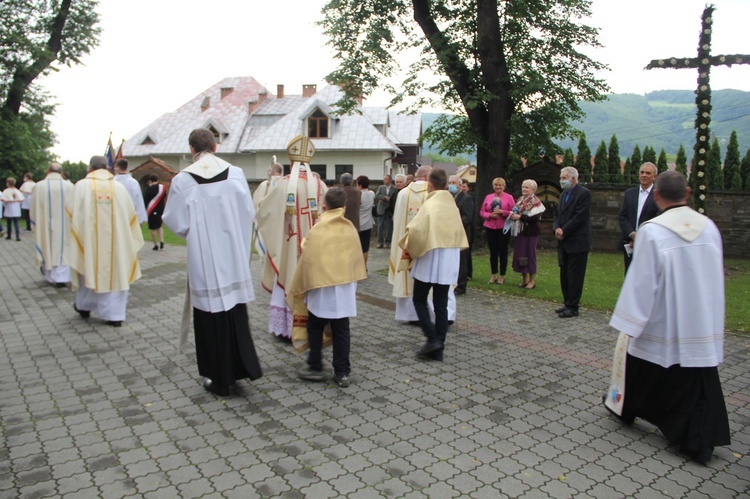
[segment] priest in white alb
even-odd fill
[[[69,243],[70,233],[70,219],[66,216],[65,209],[66,204],[72,202],[74,189],[74,185],[62,176],[62,168],[60,164],[55,162],[48,167],[45,179],[35,184],[30,209],[31,222],[35,237],[35,250],[36,260],[47,281],[59,287],[63,287],[71,281],[70,268],[64,264],[66,250]]]
[[[148,218],[143,195],[141,187],[138,181],[134,179],[128,171],[129,163],[127,159],[123,158],[119,158],[115,163],[115,180],[122,184],[127,190],[130,196],[137,214],[139,223],[145,223]]]
[[[175,234],[186,239],[188,260],[188,293],[186,297],[186,312],[191,306],[194,325],[196,355],[200,375],[205,377],[203,386],[207,390],[221,396],[228,396],[232,385],[238,380],[248,378],[254,380],[263,376],[250,331],[247,303],[255,299],[250,270],[251,234],[255,212],[249,187],[242,170],[215,156],[216,143],[211,130],[201,128],[191,131],[189,143],[195,162],[178,174],[172,181],[163,220]],[[183,316],[183,337],[180,348],[184,348],[190,312]]]
[[[71,235],[65,257],[70,268],[73,287],[77,292],[74,308],[85,319],[93,312],[111,326],[120,327],[126,318],[127,301],[130,285],[142,276],[137,253],[143,245],[142,233],[132,201],[125,187],[114,180],[114,176],[108,170],[107,158],[101,156],[95,156],[90,159],[89,172],[85,178],[76,183],[72,202],[67,208],[71,226]]]
[[[616,351],[611,386],[603,398],[605,406],[626,424],[632,424],[637,416],[658,427],[671,445],[678,446],[683,453],[703,464],[710,460],[715,447],[730,444],[728,417],[717,366],[723,362],[724,323],[725,306],[722,237],[713,221],[686,205],[690,192],[684,175],[673,170],[660,174],[655,183],[654,199],[662,214],[642,224],[639,228],[632,261],[610,322],[621,334]]]
[[[293,314],[287,303],[287,291],[290,287],[301,252],[301,242],[317,220],[327,188],[322,180],[310,170],[309,163],[315,151],[312,141],[307,136],[296,136],[289,144],[287,149],[291,163],[291,173],[278,181],[265,197],[258,212],[258,228],[260,235],[266,246],[266,258],[264,263],[262,283],[263,287],[272,294],[269,311],[269,333],[292,340]]]
[[[276,162],[276,156],[274,155],[268,171],[268,178],[260,183],[253,193],[253,201],[256,212],[258,212],[264,198],[283,176],[283,166]],[[265,247],[265,243],[263,242],[257,227],[258,223],[256,219],[253,224],[253,238],[254,246],[260,257],[263,264],[265,263],[265,256],[266,252]]]
[[[409,322],[416,325],[420,322],[412,300],[414,281],[409,272],[402,264],[403,251],[396,243],[402,238],[410,221],[415,217],[429,195],[427,178],[432,168],[427,165],[421,165],[415,173],[415,180],[399,191],[397,196],[394,210],[393,221],[392,245],[390,251],[388,281],[392,286],[392,294],[396,300],[396,307],[395,318],[399,321]],[[451,286],[448,296],[448,319],[452,324],[456,316],[456,304],[455,295]],[[429,305],[432,311],[432,301],[429,299]]]

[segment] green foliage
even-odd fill
[[[83,162],[78,162],[74,163],[67,160],[61,163],[62,168],[64,173],[70,181],[74,183],[86,176],[88,165]]]
[[[621,168],[621,164],[618,141],[616,135],[613,134],[610,140],[608,151],[608,171],[610,182],[617,183],[622,183],[624,181]]]
[[[659,155],[656,163],[657,169],[658,174],[662,173],[668,170],[668,163],[666,153],[664,149],[662,148]]]
[[[638,183],[638,173],[643,161],[640,147],[636,144],[634,148],[633,152],[631,156],[631,167],[628,171],[628,176],[627,183]]]
[[[581,134],[579,140],[576,160],[574,165],[579,174],[579,180],[582,182],[586,182],[591,181],[591,152],[586,140],[585,134]]]
[[[631,160],[629,156],[625,162],[624,167],[624,171],[626,172],[630,172],[632,168]],[[622,183],[630,183],[630,177],[629,173],[625,175],[622,175]]]
[[[575,162],[575,156],[573,150],[569,147],[565,149],[565,150],[563,158],[563,162],[562,166],[574,166]]]
[[[650,162],[656,164],[657,162],[657,158],[656,154],[655,149],[650,146],[646,146],[643,151],[643,157],[642,159],[643,163],[648,162]],[[638,168],[640,169],[640,164]]]
[[[711,144],[710,148],[707,155],[707,162],[705,171],[707,179],[707,186],[709,190],[719,190],[724,189],[724,178],[721,166],[721,152],[718,140],[715,138]]]
[[[30,172],[36,180],[41,178],[49,163],[52,159],[48,149],[52,145],[53,135],[49,129],[47,121],[40,114],[32,114],[22,113],[17,116],[9,116],[0,121],[0,179],[12,176],[20,180],[25,172]]]
[[[504,177],[508,186],[512,186],[514,182],[514,175],[520,171],[524,168],[523,162],[520,155],[512,151],[509,156],[509,164]],[[513,196],[515,194],[508,189],[509,193]]]
[[[728,144],[723,166],[724,180],[724,184],[727,189],[738,190],[742,190],[742,181],[740,173],[740,154],[738,140],[736,131],[733,131]],[[737,175],[737,179],[733,178]]]
[[[603,182],[610,182],[610,179],[608,171],[608,156],[606,143],[602,140],[596,152],[594,160],[594,174],[593,176],[596,181]]]
[[[676,158],[676,171],[677,171],[687,176],[687,160],[685,151],[684,147],[681,143]]]
[[[742,161],[741,166],[741,177],[743,185],[743,190],[750,190],[750,147],[746,153]]]
[[[586,56],[583,47],[598,47],[598,30],[579,22],[590,15],[590,0],[522,0],[511,2],[476,2],[472,0],[416,0],[329,0],[323,9],[320,23],[339,64],[327,77],[328,82],[341,85],[347,96],[336,105],[344,112],[356,110],[355,97],[371,95],[374,90],[384,90],[392,95],[391,105],[407,104],[410,109],[440,107],[456,114],[461,123],[442,122],[431,132],[430,139],[444,139],[439,149],[450,154],[464,153],[477,147],[478,191],[490,191],[492,178],[503,174],[508,165],[510,152],[542,148],[550,151],[551,140],[574,133],[571,123],[581,118],[579,102],[603,99],[608,86],[594,74],[604,66]],[[403,73],[400,63],[406,51],[419,54]],[[388,80],[403,77],[401,84],[391,85]]]

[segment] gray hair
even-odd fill
[[[563,172],[567,172],[570,178],[577,181],[579,177],[578,170],[572,166],[568,166],[561,169],[561,173]]]
[[[660,197],[666,201],[679,203],[685,201],[687,194],[687,181],[685,175],[676,171],[667,171],[658,175],[655,184],[655,190],[659,193]]]
[[[432,168],[431,166],[427,165],[422,165],[416,170],[415,174],[415,178],[421,178],[426,179],[430,172]]]
[[[89,162],[89,171],[101,169],[108,169],[108,161],[106,157],[102,156],[92,156]]]
[[[460,185],[462,183],[460,177],[457,175],[451,175],[448,180],[448,182],[449,184],[455,180],[456,182],[457,180]]]
[[[522,182],[522,186],[524,186],[528,187],[535,193],[538,187],[538,186],[537,182],[532,179],[527,179]]]
[[[350,173],[343,173],[340,178],[340,182],[342,186],[351,186],[353,183],[353,175]]]
[[[395,175],[394,180],[398,180],[396,179],[400,178],[405,181],[406,179],[406,175],[400,173]]]

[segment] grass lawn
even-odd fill
[[[185,240],[175,235],[166,225],[162,225],[164,236],[165,245],[176,245],[183,246],[186,244]],[[151,232],[148,228],[148,223],[141,224],[143,236],[145,242],[144,246],[148,247],[152,247],[153,243],[151,235]]]
[[[556,250],[540,250],[537,255],[538,269],[535,289],[529,290],[516,287],[521,281],[520,275],[512,272],[510,261],[505,285],[488,284],[490,274],[488,254],[473,254],[473,280],[468,285],[473,288],[490,290],[501,295],[514,295],[561,303],[562,297],[559,282],[559,270]],[[622,253],[591,253],[589,257],[581,304],[585,308],[612,311],[616,303],[624,278]],[[750,260],[732,259],[725,259],[726,329],[731,331],[750,333]]]

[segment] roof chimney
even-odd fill
[[[256,99],[248,101],[248,115],[250,115],[256,110],[259,105],[260,104],[258,99]]]
[[[277,98],[283,98],[284,96],[284,85],[282,84],[277,84]]]
[[[259,92],[258,96],[259,100],[258,104],[260,105],[261,104],[266,100],[268,93],[268,92],[264,90],[265,91]]]
[[[234,90],[233,87],[224,87],[220,89],[220,99],[222,99],[226,97],[228,95]]]
[[[303,97],[312,97],[316,92],[316,84],[304,84],[303,87]]]

